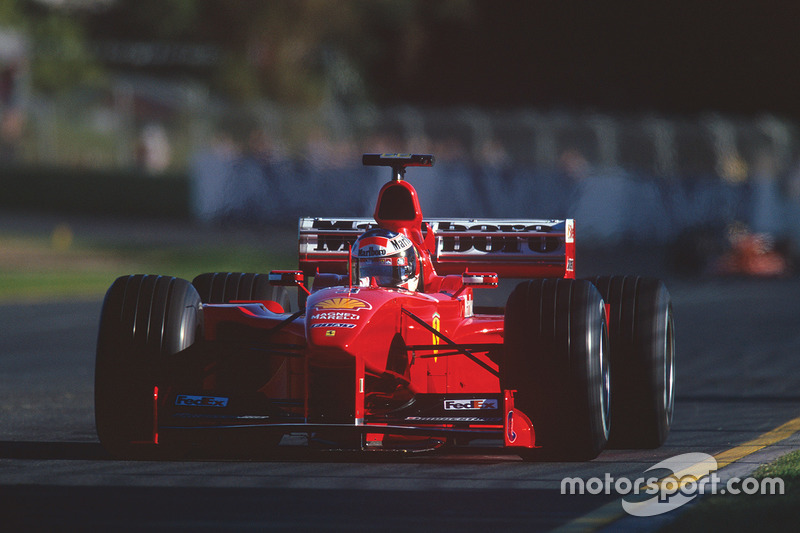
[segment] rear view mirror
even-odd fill
[[[269,272],[269,278],[268,278],[270,285],[277,286],[290,286],[303,285],[305,278],[303,271],[281,271],[277,270]]]
[[[307,294],[311,293],[305,285],[305,274],[301,271],[284,271],[276,270],[270,272],[268,280],[271,286],[295,286]]]
[[[462,274],[462,283],[465,287],[488,288],[496,288],[498,285],[498,275],[495,273],[484,273],[466,272]]]

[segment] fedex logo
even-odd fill
[[[494,399],[462,399],[458,400],[444,400],[444,410],[481,410],[492,409],[494,410],[498,409],[498,400]]]
[[[202,407],[226,407],[229,399],[225,397],[197,396],[182,395],[178,395],[174,404],[179,406]]]

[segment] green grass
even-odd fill
[[[130,264],[139,266],[141,273],[154,273],[191,279],[196,275],[203,272],[241,271],[248,272],[267,272],[272,269],[285,268],[296,268],[297,258],[287,254],[282,257],[269,254],[263,250],[242,246],[231,246],[229,247],[206,247],[150,248],[135,247],[131,248],[117,248],[114,253],[118,257]]]
[[[800,449],[783,456],[774,462],[758,468],[752,477],[760,480],[766,478],[781,478],[784,482],[784,495],[775,495],[720,494],[709,496],[704,496],[700,502],[662,530],[687,532],[702,531],[797,531],[800,520]]]
[[[41,301],[78,298],[85,299],[100,298],[117,277],[130,274],[159,274],[179,277],[190,280],[199,273],[232,271],[249,272],[267,272],[273,269],[296,268],[297,256],[286,252],[275,254],[255,247],[240,245],[180,246],[176,247],[117,244],[113,245],[88,242],[70,242],[66,245],[54,243],[50,238],[5,236],[0,235],[0,302]]]
[[[59,300],[73,298],[99,298],[115,279],[113,275],[101,272],[23,272],[15,271],[9,272],[3,271],[0,275],[0,302],[13,302]]]

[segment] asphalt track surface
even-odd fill
[[[609,450],[587,463],[523,463],[512,455],[492,455],[481,449],[455,454],[401,457],[372,454],[343,455],[286,449],[273,458],[255,461],[210,459],[171,461],[113,461],[96,439],[93,416],[93,359],[101,301],[0,305],[0,531],[141,531],[183,530],[188,531],[539,531],[565,525],[619,498],[614,495],[561,495],[560,487],[563,477],[641,477],[646,469],[664,459],[687,452],[719,453],[752,439],[800,415],[800,374],[797,359],[800,349],[800,279],[783,280],[708,280],[702,283],[670,282],[677,329],[677,399],[673,429],[665,445],[657,450]],[[648,530],[659,522],[637,517],[627,525]],[[790,447],[779,443],[772,456]]]

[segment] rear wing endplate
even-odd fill
[[[466,271],[492,271],[505,278],[574,277],[575,235],[574,220],[471,219],[427,219],[423,224],[423,231],[433,231],[435,244],[430,253],[438,275],[461,274]],[[299,268],[310,277],[317,272],[347,274],[350,246],[365,230],[377,226],[372,218],[301,218],[299,222]]]

